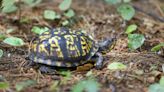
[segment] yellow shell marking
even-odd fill
[[[47,39],[51,37],[51,35],[42,35],[40,36],[39,37],[40,41],[46,40]]]
[[[75,43],[74,42],[74,38],[77,38],[76,35],[65,35],[64,37],[66,40],[66,46],[68,47],[66,47],[68,51],[68,56],[71,57],[76,57],[80,56],[80,52],[77,47]],[[69,54],[69,53],[73,53],[74,54]]]
[[[54,34],[59,34],[59,31],[54,31]]]
[[[36,52],[36,48],[37,44],[35,42],[33,45],[32,43],[31,49],[35,52]]]
[[[62,64],[62,62],[55,62],[56,64],[56,66],[61,66]]]
[[[58,40],[62,39],[61,38],[57,36],[55,36],[49,39],[50,46],[51,44],[50,49],[50,55],[54,56],[53,55],[53,51],[57,51],[56,52],[57,55],[55,55],[61,58],[63,58],[63,54],[60,47],[58,43]]]
[[[44,34],[48,35],[49,33],[49,31],[47,31],[42,34]]]
[[[92,46],[92,41],[89,40],[87,44],[87,52],[89,52]],[[86,40],[87,40],[87,39],[86,38]]]
[[[81,44],[82,52],[82,56],[85,56],[88,52],[89,54],[90,48],[91,50],[91,46],[92,44],[90,40],[88,44],[87,42],[86,44],[87,40],[85,37],[81,36],[80,39],[81,37]]]
[[[46,60],[47,65],[51,65],[52,63],[50,59]]]
[[[45,48],[46,45],[44,44],[39,44],[38,46],[38,50],[40,53],[43,52],[47,54],[48,56],[49,54],[49,53]]]

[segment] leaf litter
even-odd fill
[[[164,35],[163,31],[164,27],[164,24],[156,20],[151,17],[148,18],[149,15],[136,10],[137,14],[130,22],[125,23],[119,15],[117,15],[112,6],[105,4],[101,1],[94,2],[94,0],[89,1],[85,0],[84,1],[76,0],[73,3],[72,8],[76,10],[76,15],[82,15],[82,20],[74,24],[71,28],[77,28],[81,27],[88,31],[94,36],[96,40],[101,40],[105,39],[109,37],[113,37],[117,36],[117,42],[115,46],[111,51],[104,55],[105,61],[105,67],[101,70],[97,70],[94,68],[91,69],[92,73],[89,74],[96,79],[96,81],[87,80],[94,84],[95,83],[100,84],[100,92],[148,92],[148,87],[153,83],[158,83],[163,74],[162,65],[164,62],[163,54],[159,55],[150,51],[152,47],[164,41]],[[15,87],[17,83],[21,83],[25,81],[33,80],[37,82],[29,87],[26,87],[22,89],[25,92],[34,92],[38,91],[45,92],[53,91],[64,92],[70,92],[75,84],[79,83],[79,81],[87,79],[86,75],[88,71],[78,72],[72,70],[68,80],[63,79],[67,78],[62,75],[49,75],[41,74],[37,71],[37,67],[31,68],[23,68],[22,66],[24,62],[28,62],[25,59],[28,54],[28,46],[20,47],[14,47],[14,48],[2,46],[3,54],[2,58],[0,60],[0,75],[3,76],[9,85],[10,90],[15,91]],[[31,36],[31,28],[35,25],[48,25],[52,24],[54,26],[59,26],[61,22],[59,20],[55,23],[45,21],[42,17],[33,17],[36,16],[41,16],[47,8],[38,6],[39,8],[34,9],[32,14],[32,11],[28,9],[26,11],[22,11],[22,17],[28,16],[28,20],[31,20],[21,24],[16,20],[19,18],[13,19],[14,15],[6,15],[0,14],[1,25],[2,31],[6,29],[11,26],[13,26],[20,30],[20,31],[17,30],[10,34],[14,36],[19,37],[24,39],[25,43],[29,43],[35,36],[33,33]],[[137,29],[134,33],[142,33],[145,37],[145,43],[139,48],[133,52],[129,51],[128,46],[128,41],[127,36],[124,35],[126,29],[129,24],[137,24]],[[123,70],[112,71],[107,68],[108,64],[118,61],[126,65],[128,67]],[[42,6],[49,6],[48,9],[52,9],[58,12],[58,8],[57,3],[55,6],[51,4],[47,1]],[[153,3],[148,6],[153,6]],[[143,1],[137,1],[141,3]],[[55,86],[57,88],[51,88]],[[145,8],[142,6],[143,10]],[[164,49],[160,49],[161,51]],[[152,9],[148,10],[151,11]]]

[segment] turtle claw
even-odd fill
[[[31,67],[36,65],[37,64],[33,61],[28,58],[30,57],[25,57],[25,61],[26,60],[22,65],[22,67]]]
[[[98,65],[96,64],[95,68],[98,70],[102,69],[102,65]]]
[[[26,67],[30,67],[35,66],[35,63],[32,61],[28,61],[26,62],[21,66]]]
[[[50,68],[51,67],[46,66],[42,65],[44,66],[40,66],[39,69],[41,72],[42,73],[50,74],[54,74],[55,72],[55,70]]]

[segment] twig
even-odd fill
[[[110,52],[105,55],[116,56],[125,56],[126,54],[126,56],[139,55],[155,55],[155,53],[153,52],[141,53],[143,52],[139,53],[129,53],[125,52],[125,53],[114,52]]]
[[[156,6],[159,11],[159,13],[160,13],[163,18],[164,16],[164,14],[160,6],[159,7],[159,3],[158,0],[150,0],[152,3],[153,4]]]
[[[158,21],[164,22],[164,18],[152,13],[149,13],[138,7],[134,5],[132,6],[137,10],[141,12],[154,18],[155,19],[160,20]]]

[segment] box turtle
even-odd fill
[[[89,35],[85,32],[80,30],[74,31],[71,30],[67,28],[61,28],[55,28],[48,31],[44,32],[32,41],[32,43],[30,47],[30,53],[28,58],[30,59],[29,65],[33,64],[33,63],[42,65],[39,68],[41,72],[45,73],[49,73],[51,69],[50,67],[54,67],[52,66],[59,67],[76,67],[80,65],[82,65],[88,62],[89,61],[93,61],[95,62],[95,66],[97,69],[101,69],[103,65],[103,57],[101,53],[103,51],[105,51],[109,49],[113,42],[113,39],[108,39],[99,43],[96,41]]]

